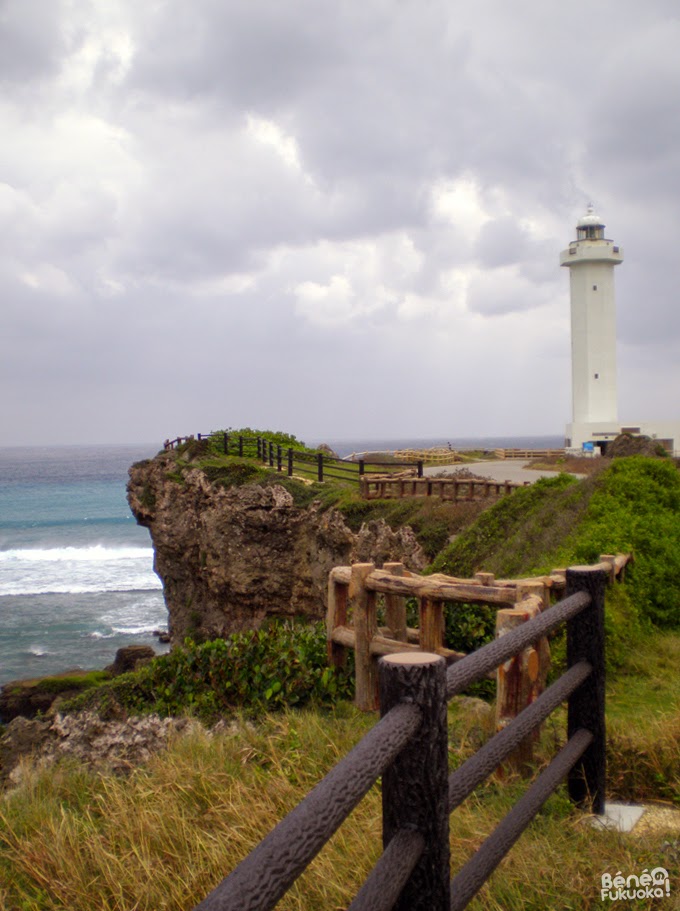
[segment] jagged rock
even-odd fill
[[[607,445],[606,454],[607,458],[616,458],[627,457],[635,455],[640,455],[648,457],[655,457],[667,455],[663,446],[658,440],[654,440],[647,436],[624,433],[616,437],[612,442]]]
[[[89,711],[67,715],[57,714],[53,719],[41,720],[18,718],[10,723],[0,741],[0,784],[12,786],[20,783],[22,772],[21,758],[30,755],[43,765],[49,765],[61,758],[69,756],[94,769],[125,772],[147,761],[155,753],[167,746],[170,738],[181,732],[187,732],[191,725],[201,726],[196,722],[183,718],[161,718],[156,715],[127,718],[123,720],[104,720]]]
[[[38,753],[51,738],[50,728],[52,721],[44,719],[31,719],[20,716],[11,721],[0,738],[0,786],[4,785],[10,778],[12,772],[17,766],[22,757]]]
[[[223,637],[239,630],[259,627],[266,618],[303,616],[318,620],[326,615],[328,574],[334,566],[373,560],[380,565],[386,560],[401,560],[412,570],[421,570],[427,561],[409,529],[392,532],[384,522],[370,522],[355,536],[337,510],[325,510],[316,502],[304,507],[296,505],[290,492],[280,485],[245,484],[231,487],[212,482],[200,468],[187,468],[179,475],[175,453],[162,453],[154,459],[131,466],[127,500],[138,522],[149,528],[155,552],[155,569],[162,581],[169,618],[171,643],[181,643],[186,636]]]
[[[356,542],[354,552],[354,560],[361,562],[373,562],[380,567],[386,562],[397,559],[411,569],[420,570],[424,568],[426,562],[423,558],[423,552],[412,529],[408,526],[403,526],[393,531],[384,519],[370,521],[362,525],[356,537]]]
[[[147,662],[156,656],[154,649],[150,646],[142,645],[131,645],[118,649],[113,663],[104,669],[114,676],[117,676],[135,670],[139,661]]]
[[[337,453],[326,443],[322,443],[317,447],[319,451],[332,458],[338,459],[339,457]]]

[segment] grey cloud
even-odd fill
[[[0,5],[0,83],[14,83],[20,88],[25,81],[33,82],[52,76],[57,70],[66,42],[60,26],[60,18],[64,8],[59,0],[1,0]]]

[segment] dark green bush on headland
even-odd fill
[[[680,471],[669,461],[636,456],[617,460],[601,475],[583,520],[565,542],[559,553],[568,564],[595,562],[601,553],[633,552],[634,562],[627,572],[627,587],[632,601],[642,617],[663,628],[680,628]]]
[[[616,629],[622,644],[627,635],[632,639],[646,623],[666,628],[680,628],[680,471],[669,461],[637,456],[613,461],[604,471],[582,482],[564,475],[519,489],[490,508],[435,559],[431,569],[466,577],[481,569],[506,577],[546,573],[554,567],[595,563],[602,553],[633,553],[634,561],[626,571],[625,600],[622,595],[610,612],[609,625],[612,635]]]

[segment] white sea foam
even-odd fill
[[[45,646],[39,645],[31,645],[28,650],[28,654],[29,654],[35,657],[43,657],[52,653]]]
[[[0,595],[75,594],[158,590],[162,585],[153,570],[153,548],[128,546],[110,547],[97,544],[83,547],[41,548],[15,549],[0,551]]]
[[[128,635],[139,635],[152,633],[158,629],[158,624],[153,624],[151,625],[147,625],[124,627],[113,626],[112,629],[114,633]]]
[[[153,548],[131,547],[108,547],[98,544],[85,547],[35,548],[0,550],[0,564],[7,563],[73,562],[108,563],[121,560],[140,559],[152,559],[153,553]]]

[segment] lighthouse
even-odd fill
[[[616,317],[614,279],[614,268],[624,260],[621,248],[605,237],[603,223],[590,204],[585,215],[578,220],[575,239],[560,255],[560,264],[569,269],[570,279],[573,422],[567,426],[567,448],[589,450],[598,444],[602,450],[619,433],[617,394],[616,359]]]
[[[623,261],[622,249],[604,236],[605,226],[590,204],[586,213],[577,221],[576,238],[560,255],[560,265],[569,268],[570,282],[573,422],[566,427],[566,448],[573,451],[605,454],[609,443],[620,434],[649,437],[670,453],[680,454],[680,420],[656,419],[621,426],[618,415],[616,359],[616,310],[614,284],[614,267]]]

